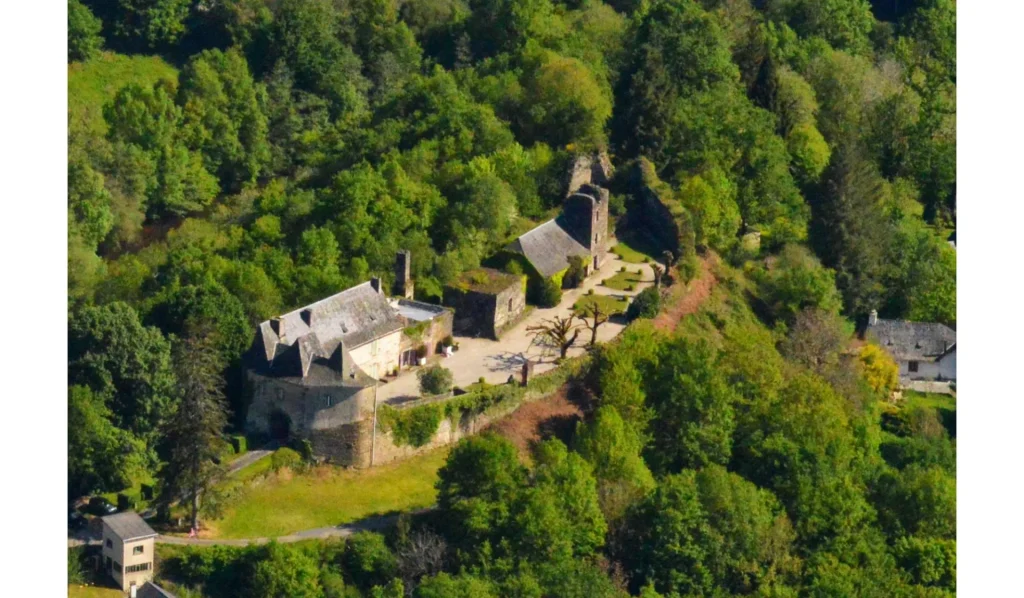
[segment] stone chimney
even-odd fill
[[[382,289],[381,279],[378,277],[372,277],[370,280],[370,284],[374,291],[380,294],[383,292]]]
[[[401,250],[397,252],[394,266],[395,280],[392,294],[401,297],[408,299],[413,299],[414,293],[414,284],[411,275],[411,252],[407,250]]]
[[[868,325],[873,326],[877,324],[878,318],[878,314],[877,310],[873,309],[869,312]]]

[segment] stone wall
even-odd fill
[[[400,354],[402,334],[400,330],[354,348],[350,348],[349,352],[354,363],[371,377],[377,379],[381,378],[398,366]]]
[[[455,308],[454,325],[455,332],[464,336],[474,336],[498,339],[500,334],[508,325],[516,320],[526,307],[525,284],[517,282],[496,293],[488,293],[479,291],[454,289],[450,287],[445,289],[444,304]]]
[[[506,288],[497,295],[494,306],[493,326],[489,333],[496,341],[508,326],[516,322],[526,307],[525,284],[520,282]]]

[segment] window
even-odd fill
[[[143,554],[144,552],[144,546],[140,545],[141,546],[137,546],[133,547],[133,554],[136,555]]]
[[[111,539],[107,538],[105,541],[105,544],[107,548],[112,548],[113,544]]]
[[[151,567],[151,563],[143,563],[129,566],[125,568],[125,574],[126,574],[149,570]]]
[[[916,361],[910,361],[908,364],[908,368],[909,372],[918,372],[918,362]]]
[[[327,407],[331,407],[333,404],[333,397],[330,395],[326,395],[325,399],[325,403]]]
[[[513,308],[513,298],[509,298],[508,301],[508,311],[511,312]]]

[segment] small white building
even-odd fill
[[[945,325],[937,323],[879,319],[876,310],[871,310],[865,336],[886,350],[898,364],[901,382],[916,380],[956,381],[956,331]]]
[[[124,592],[133,592],[133,587],[138,588],[153,579],[154,572],[153,568],[156,532],[135,512],[125,512],[103,517],[103,544],[102,549],[103,567],[113,578]]]

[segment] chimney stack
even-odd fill
[[[868,325],[873,326],[877,324],[878,318],[878,314],[877,310],[873,309],[869,312]]]
[[[382,293],[382,289],[381,280],[379,277],[372,277],[370,280],[371,287],[379,294]]]
[[[414,295],[414,284],[411,275],[411,252],[408,250],[401,250],[397,252],[394,268],[395,278],[393,291],[393,295],[408,299],[412,299]]]

